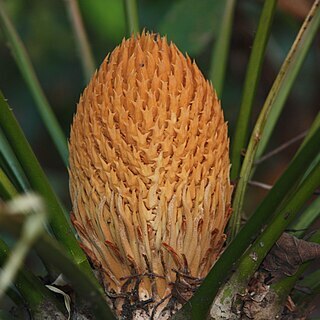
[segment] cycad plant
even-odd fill
[[[4,95],[0,95],[0,224],[3,236],[0,242],[0,258],[2,269],[0,280],[0,298],[9,297],[14,306],[12,310],[3,302],[1,319],[306,319],[315,307],[315,300],[320,289],[320,275],[314,268],[320,255],[318,229],[310,234],[309,230],[319,217],[320,203],[317,194],[320,181],[320,116],[316,116],[289,164],[252,213],[243,208],[250,199],[247,190],[249,184],[263,185],[253,180],[257,163],[261,161],[288,96],[319,28],[320,20],[319,0],[314,2],[280,68],[252,129],[250,123],[255,98],[277,2],[272,0],[264,2],[246,71],[241,103],[237,106],[237,123],[230,141],[232,154],[229,160],[228,128],[223,113],[225,82],[232,34],[236,1],[200,2],[203,9],[212,10],[217,21],[209,75],[212,84],[205,78],[195,62],[161,34],[147,31],[140,26],[136,1],[123,1],[128,35],[104,60],[96,71],[77,1],[65,1],[78,46],[87,85],[77,105],[68,141],[54,115],[20,38],[8,15],[5,2],[0,0],[0,17],[2,33],[33,96],[42,120],[69,172],[72,208],[66,209],[55,193],[19,125]],[[169,21],[194,8],[189,0],[172,5],[167,15]],[[45,279],[24,262],[31,250],[45,271]]]

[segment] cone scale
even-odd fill
[[[224,229],[231,213],[230,204],[232,189],[229,179],[229,144],[227,128],[219,102],[211,84],[205,79],[195,63],[181,53],[174,44],[155,34],[144,33],[123,41],[104,61],[81,96],[73,122],[69,144],[70,154],[70,190],[73,207],[72,221],[79,235],[82,246],[97,272],[116,314],[124,319],[166,319],[191,297],[220,254],[225,240]]]

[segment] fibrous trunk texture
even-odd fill
[[[71,130],[70,145],[70,189],[73,206],[73,223],[80,237],[83,248],[100,275],[101,280],[117,314],[126,319],[165,319],[189,298],[213,265],[220,253],[225,239],[224,229],[231,213],[230,200],[232,189],[229,179],[229,144],[226,125],[219,102],[211,84],[205,80],[195,63],[181,53],[175,45],[155,34],[144,33],[122,42],[104,61],[81,96]]]

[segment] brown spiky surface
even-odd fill
[[[135,318],[150,317],[152,310],[159,315],[157,303],[164,297],[169,297],[162,304],[168,303],[173,292],[180,292],[176,298],[180,302],[189,298],[201,278],[205,277],[220,253],[225,237],[223,231],[230,215],[230,200],[232,189],[229,179],[229,144],[226,125],[218,99],[210,83],[206,81],[195,63],[181,53],[174,44],[168,44],[166,39],[153,34],[144,33],[140,36],[124,40],[104,61],[81,96],[71,130],[70,145],[70,189],[73,206],[73,223],[78,232],[84,249],[97,269],[118,313],[124,317],[131,312]],[[140,308],[142,312],[131,311]]]

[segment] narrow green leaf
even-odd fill
[[[12,198],[18,194],[14,186],[9,179],[3,170],[0,167],[0,197],[6,200],[7,200]]]
[[[305,288],[308,289],[307,294],[298,290],[294,293],[293,298],[295,303],[300,304],[304,303],[305,305],[306,300],[312,300],[318,296],[319,296],[320,292],[320,269],[317,270],[305,276],[299,283],[299,287]],[[298,272],[294,276],[295,280],[297,281],[301,276],[305,270],[306,268],[310,266],[310,263],[308,263],[299,268]],[[320,243],[320,240],[316,242]]]
[[[236,0],[225,0],[225,6],[222,19],[216,41],[215,42],[213,52],[212,51],[211,64],[209,74],[209,78],[212,82],[215,89],[220,99],[222,98],[224,81],[229,53],[231,34],[233,23],[234,12],[235,8]]]
[[[0,310],[0,319],[5,320],[15,320],[15,319],[12,314],[3,310]]]
[[[1,92],[0,93],[0,127],[3,131],[18,159],[28,179],[33,190],[40,194],[44,199],[48,207],[48,211],[50,219],[50,225],[56,238],[60,241],[77,264],[82,265],[85,270],[90,274],[92,274],[90,267],[85,255],[79,246],[68,221],[64,210],[56,195],[52,189],[39,163],[25,137],[19,125],[14,116],[12,111],[5,100]]]
[[[41,289],[37,292],[35,298],[33,295],[34,285],[30,286],[30,282],[27,281],[28,278],[34,280],[33,276],[30,277],[25,270],[19,273],[16,279],[16,283],[18,287],[22,288],[22,294],[27,293],[27,294],[23,301],[22,295],[21,295],[15,290],[10,286],[6,292],[7,296],[17,305],[20,312],[20,317],[23,318],[22,312],[24,311],[21,309],[25,308],[26,302],[31,308],[38,307],[42,302]],[[18,193],[14,186],[12,185],[10,181],[1,168],[0,169],[0,198],[7,200],[14,198]],[[9,247],[0,239],[0,267],[4,264],[8,257]],[[35,282],[37,285],[37,280]],[[46,292],[46,290],[43,291]]]
[[[18,195],[18,193],[14,186],[11,183],[11,182],[1,168],[0,169],[0,198],[7,200],[13,199],[14,197]],[[47,267],[49,266],[45,266],[49,272],[50,268]]]
[[[286,228],[295,218],[298,212],[312,195],[315,189],[319,186],[320,180],[320,162],[319,162],[304,181],[295,193],[291,195],[290,199],[287,199],[285,204],[280,211],[277,211],[274,219],[268,226],[261,235],[247,251],[241,260],[234,277],[236,278],[237,283],[242,283],[242,285],[246,286],[248,281],[260,264],[268,252]],[[255,255],[255,259],[251,259],[253,254]],[[237,288],[241,291],[240,287]]]
[[[10,217],[18,219],[22,213],[24,220],[18,240],[12,249],[12,252],[2,267],[2,271],[0,275],[0,301],[6,290],[10,285],[10,284],[15,278],[20,268],[24,263],[25,259],[33,244],[37,241],[44,230],[43,226],[47,223],[47,215],[44,209],[44,204],[40,196],[29,194],[26,195],[17,197],[10,201],[7,208],[8,212],[7,213],[3,207],[1,209],[0,222],[1,224]]]
[[[72,284],[75,291],[85,300],[97,319],[116,320],[113,314],[107,304],[102,287],[97,287],[90,277],[75,265],[61,249],[57,242],[45,235],[34,245],[38,253],[46,263],[56,267],[60,272],[64,274]]]
[[[242,152],[247,144],[251,114],[257,87],[259,82],[267,42],[269,38],[277,1],[276,0],[264,1],[264,6],[261,14],[257,31],[254,41],[253,46],[248,65],[246,75],[244,86],[242,99],[232,146],[231,163],[232,163],[231,172],[231,179],[235,180],[238,178],[241,166],[241,162]]]
[[[292,48],[296,52],[291,56],[291,60],[287,67],[281,87],[276,96],[273,103],[274,105],[270,111],[266,125],[257,151],[256,157],[259,158],[263,153],[269,141],[275,126],[283,109],[287,98],[291,90],[304,61],[310,48],[315,36],[318,34],[320,23],[320,18],[319,1],[315,1],[312,9],[303,24]],[[281,68],[280,73],[285,69]]]
[[[3,316],[4,315],[0,313],[0,318],[1,320],[12,319],[16,320],[19,319],[25,319],[31,311],[27,310],[27,306],[28,302],[24,300],[24,299],[16,288],[13,285],[8,288],[6,294],[16,306],[15,312],[15,318],[7,318]]]
[[[30,311],[34,314],[38,314],[43,305],[44,301],[50,301],[54,305],[60,310],[63,310],[63,307],[61,303],[57,301],[53,294],[40,282],[40,280],[31,273],[24,268],[19,271],[14,283],[15,286],[23,298],[26,302]],[[0,239],[0,263],[1,267],[5,262],[10,254],[10,249],[2,239]]]
[[[303,41],[307,34],[312,33],[314,36],[313,28],[314,24],[310,23],[315,19],[319,26],[320,18],[319,0],[317,0],[311,9],[298,34],[278,74],[268,95],[257,121],[250,139],[248,147],[241,170],[233,201],[233,214],[231,218],[229,226],[230,232],[230,240],[232,240],[240,229],[240,224],[245,193],[247,188],[247,184],[251,175],[254,162],[261,138],[264,134],[264,130],[269,119],[269,115],[273,108],[277,107],[277,97],[281,95],[282,89],[287,79],[287,72],[291,69],[293,64],[297,61],[298,57],[296,57],[304,53],[300,50],[297,50]]]
[[[139,25],[139,20],[137,4],[136,0],[122,0],[124,1],[124,5],[126,17],[127,31],[127,36],[131,36],[132,33],[139,33],[140,30]]]
[[[294,236],[298,237],[302,237],[305,233],[308,228],[320,217],[320,197],[317,197],[309,206],[300,216],[290,227],[290,230],[294,230],[293,231]]]
[[[58,150],[60,155],[66,166],[68,163],[68,155],[67,140],[47,100],[38,80],[29,57],[25,48],[14,27],[7,14],[3,0],[0,0],[0,23],[7,41],[10,46],[12,53],[21,72],[35,100],[37,108],[48,131]]]
[[[299,149],[302,149],[305,144],[312,135],[314,134],[315,130],[320,127],[320,113],[319,111],[309,130],[307,135],[303,141]]]
[[[17,159],[2,131],[0,128],[0,155],[6,164],[0,164],[0,165],[5,172],[7,167],[8,169],[12,175],[19,187],[19,189],[23,191],[26,191],[31,188],[26,177],[22,169],[20,164]],[[9,173],[7,172],[8,177]]]
[[[278,180],[274,186],[263,200],[254,213],[236,236],[236,237],[228,246],[212,268],[200,287],[189,301],[184,306],[174,319],[205,319],[211,304],[221,285],[229,275],[232,269],[236,264],[238,260],[257,236],[263,227],[271,220],[277,209],[280,205],[288,192],[304,174],[305,170],[312,162],[318,151],[314,146],[320,141],[320,128],[318,128],[303,147],[301,151],[292,161],[282,176]]]
[[[265,257],[270,250],[289,224],[296,216],[298,212],[310,197],[315,189],[319,185],[320,177],[320,161],[315,168],[311,172],[308,177],[290,197],[286,199],[285,204],[282,205],[281,209],[276,211],[274,219],[268,225],[262,233],[244,254],[231,277],[225,285],[221,289],[217,298],[214,302],[217,308],[211,311],[218,315],[223,305],[224,311],[232,309],[232,304],[238,295],[244,294],[247,286],[250,279],[258,268]],[[278,301],[273,303],[281,305],[283,296],[278,296]],[[283,287],[281,284],[280,288],[283,292]]]
[[[90,80],[95,70],[95,64],[92,52],[84,26],[80,11],[77,0],[65,0],[65,4],[67,8],[72,26],[75,37],[79,51],[79,56],[81,61],[86,83]]]
[[[7,290],[6,294],[12,301],[15,305],[19,307],[19,309],[24,307],[25,303],[25,302],[20,294],[19,294],[17,290],[15,290],[11,285]],[[1,316],[0,319],[2,319]]]
[[[303,141],[298,151],[299,152],[308,140],[312,135],[316,129],[320,127],[320,112],[319,112],[316,118],[311,126],[310,130],[309,130],[307,135]],[[316,162],[320,161],[320,149],[319,152],[313,164],[311,164],[311,165],[305,173],[305,176],[307,176],[312,169],[315,163],[318,163]]]
[[[41,259],[46,262],[46,264],[53,266],[59,271],[66,276],[66,277],[72,284],[73,289],[84,299],[88,305],[89,310],[92,311],[96,318],[97,319],[116,320],[106,302],[104,293],[102,287],[96,285],[94,278],[90,276],[75,264],[56,241],[50,237],[46,233],[42,233],[39,240],[34,243],[34,246]],[[1,220],[0,229],[11,232],[15,236],[19,236],[23,227],[22,221],[16,219],[14,220],[12,215],[9,215]],[[35,290],[34,295],[38,299],[34,301],[35,306],[39,304],[38,295],[42,292]],[[18,289],[25,290],[28,294],[28,283],[23,283],[22,287]],[[0,243],[0,259],[2,252],[1,241]],[[5,252],[6,247],[3,247],[3,252]]]

